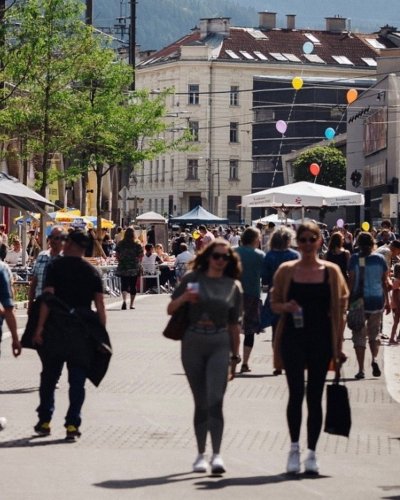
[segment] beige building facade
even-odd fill
[[[149,89],[154,92],[168,88],[174,89],[174,94],[168,98],[170,134],[181,134],[183,129],[190,128],[192,135],[189,151],[173,152],[151,161],[146,161],[137,169],[135,177],[129,186],[127,208],[132,213],[134,199],[139,213],[151,210],[167,216],[179,216],[199,204],[220,217],[228,217],[231,223],[251,222],[251,214],[240,207],[240,197],[252,192],[253,153],[254,77],[264,75],[288,78],[325,77],[333,82],[339,79],[375,78],[377,58],[384,44],[378,34],[354,35],[347,31],[346,19],[340,17],[326,18],[326,31],[301,30],[296,28],[294,16],[287,16],[287,25],[281,28],[276,26],[276,13],[260,13],[259,28],[230,27],[229,18],[202,19],[197,29],[168,47],[148,56],[138,64],[136,72],[136,87]],[[305,54],[304,45],[307,41],[312,44],[313,54]]]

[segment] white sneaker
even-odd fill
[[[193,464],[193,472],[199,473],[203,473],[207,472],[208,466],[208,464],[205,458],[204,454],[199,454]]]
[[[215,454],[212,456],[211,463],[211,472],[214,474],[221,474],[225,472],[227,472],[226,471],[223,460],[220,454]]]
[[[319,474],[319,467],[315,453],[310,453],[307,458],[304,462],[305,472],[311,474]]]
[[[295,474],[300,472],[300,450],[298,449],[291,449],[289,453],[287,464],[287,473],[291,474]]]

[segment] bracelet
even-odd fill
[[[231,361],[235,361],[239,363],[241,362],[241,358],[239,354],[235,355],[231,355]]]

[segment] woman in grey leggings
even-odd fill
[[[239,337],[242,308],[242,289],[238,279],[240,275],[240,263],[227,241],[222,239],[216,239],[199,253],[192,264],[192,271],[186,274],[172,296],[172,300],[168,307],[168,313],[172,314],[181,307],[188,307],[189,326],[182,341],[182,361],[187,378],[193,394],[195,404],[194,425],[198,449],[198,455],[193,465],[193,472],[207,472],[208,465],[205,455],[207,433],[210,432],[213,453],[210,464],[212,473],[224,473],[225,468],[220,452],[224,423],[222,407],[228,379],[233,379],[236,365],[240,361],[239,350]]]

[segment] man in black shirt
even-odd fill
[[[53,294],[67,305],[69,309],[86,310],[91,308],[92,301],[94,301],[100,323],[105,327],[106,319],[102,282],[98,271],[83,258],[88,242],[88,238],[86,234],[78,229],[68,234],[64,247],[64,256],[56,258],[48,265],[44,287],[44,292]],[[54,409],[54,396],[55,388],[65,362],[67,362],[70,405],[65,419],[66,435],[66,440],[73,441],[81,435],[79,428],[81,421],[80,415],[85,396],[85,383],[87,376],[87,370],[69,358],[67,353],[46,353],[42,356],[43,366],[39,391],[40,397],[40,404],[37,410],[39,418],[38,424],[33,428],[38,435],[45,436],[50,434],[50,423]],[[39,346],[43,346],[43,336],[45,324],[49,316],[50,310],[46,303],[41,303],[39,318],[33,341]],[[52,331],[46,328],[46,335],[52,335]]]

